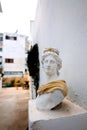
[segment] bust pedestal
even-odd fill
[[[29,113],[28,112],[29,116],[28,114],[29,119],[28,124],[29,122],[29,130],[37,130],[35,129],[42,130],[49,130],[47,129],[54,130],[52,129],[59,130],[57,129],[63,130],[67,130],[65,129],[72,130],[72,129],[79,130],[77,129],[82,130],[83,127],[84,129],[85,130],[87,129],[87,111],[82,108],[79,106],[66,99],[65,98],[60,108],[57,108],[53,110],[46,110],[48,111],[39,110],[37,109],[35,104],[35,100],[30,100],[29,103],[29,109],[28,107]]]

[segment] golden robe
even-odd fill
[[[46,84],[44,84],[40,87],[39,88],[37,91],[37,92],[39,95],[52,92],[56,90],[59,90],[63,93],[64,97],[67,96],[68,92],[68,88],[65,80],[55,80],[57,81],[53,81]]]

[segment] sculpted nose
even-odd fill
[[[49,63],[48,61],[47,66],[50,66],[50,62]]]

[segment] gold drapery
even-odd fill
[[[52,92],[55,90],[59,90],[64,94],[62,95],[67,96],[68,92],[68,88],[65,80],[55,80],[57,81],[53,81],[46,84],[44,84],[40,87],[39,88],[37,91],[37,92],[39,95]]]

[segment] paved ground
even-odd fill
[[[10,87],[12,88],[6,88],[0,89],[0,130],[26,130],[26,129],[28,125],[28,106],[29,94],[29,90],[23,90],[20,86],[17,91],[15,87]]]

